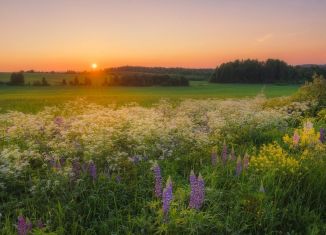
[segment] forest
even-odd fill
[[[278,59],[268,59],[265,61],[260,61],[253,59],[247,59],[245,60],[236,60],[232,62],[223,63],[215,69],[213,73],[210,78],[210,82],[215,83],[265,83],[288,84],[295,84],[302,83],[308,80],[311,80],[313,74],[316,73],[321,75],[326,76],[326,65],[300,65],[294,66],[290,65],[283,61]]]

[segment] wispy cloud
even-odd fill
[[[271,33],[267,34],[266,34],[261,37],[256,39],[257,42],[261,43],[266,41],[272,38],[273,36],[273,34]]]

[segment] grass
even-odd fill
[[[132,102],[136,102],[144,106],[148,106],[159,101],[161,99],[168,99],[174,102],[188,98],[198,99],[215,98],[221,99],[230,98],[235,98],[254,97],[262,91],[268,97],[288,96],[296,92],[299,86],[294,85],[288,85],[284,86],[274,85],[248,84],[211,84],[207,82],[197,81],[192,81],[190,87],[73,87],[69,86],[65,87],[61,86],[39,87],[16,87],[0,86],[0,112],[5,112],[9,110],[14,110],[26,112],[36,112],[46,106],[59,105],[70,100],[78,98],[84,98],[90,101],[103,105],[113,103],[120,105]]]

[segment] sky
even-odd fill
[[[267,58],[279,58],[291,64],[326,64],[326,0],[135,0],[57,0],[53,1],[39,0],[0,0],[0,71],[33,70],[54,70],[58,71],[75,70],[89,70],[92,63],[97,63],[99,68],[127,65],[206,68],[215,67],[221,63],[232,60],[249,58],[263,60]]]

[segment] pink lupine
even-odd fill
[[[32,223],[27,223],[25,218],[23,217],[25,216],[19,216],[18,218],[17,229],[18,235],[27,235],[30,230],[32,229],[31,224]]]
[[[300,138],[300,137],[297,131],[295,131],[293,137],[293,145],[296,146],[299,144]]]

